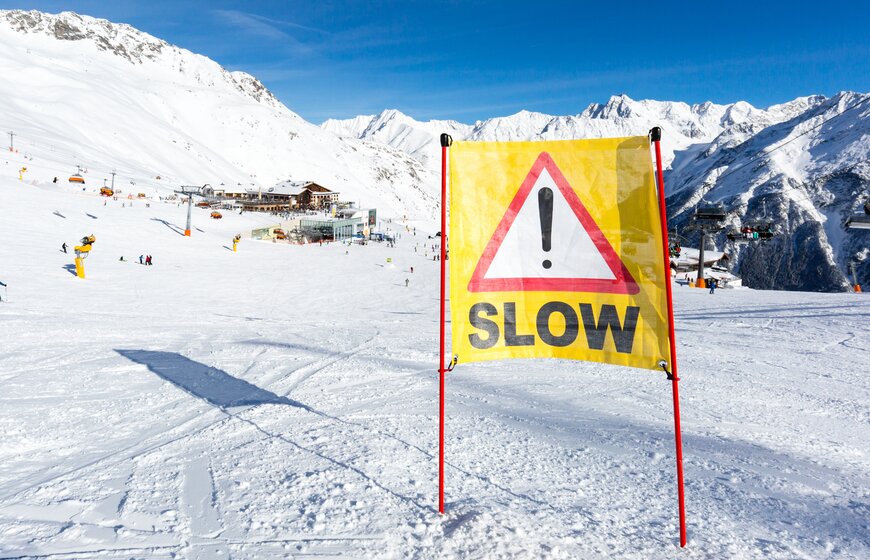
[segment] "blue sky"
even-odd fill
[[[37,9],[50,12],[70,10],[131,25],[177,45],[205,55],[232,70],[244,70],[256,76],[293,110],[316,124],[329,117],[344,118],[394,107],[420,120],[450,118],[465,122],[511,114],[523,109],[554,114],[577,114],[591,102],[604,102],[613,94],[625,93],[632,98],[727,103],[743,99],[761,107],[816,93],[830,95],[842,90],[870,91],[870,2],[649,2],[566,2],[384,1],[252,1],[244,2],[151,0],[147,2],[119,1],[40,1],[23,4],[0,3],[3,8]]]

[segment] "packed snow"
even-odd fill
[[[211,221],[206,210],[194,209],[193,236],[182,236],[186,208],[176,202],[109,200],[67,185],[31,184],[6,175],[0,179],[0,203],[6,211],[0,225],[0,280],[9,285],[0,308],[1,463],[0,480],[0,558],[275,558],[319,556],[453,558],[866,558],[870,553],[870,463],[867,298],[857,294],[820,294],[675,288],[689,536],[688,548],[679,550],[670,385],[663,373],[578,362],[544,360],[460,364],[447,378],[447,514],[437,514],[437,455],[438,263],[431,259],[436,239],[381,216],[381,226],[402,234],[395,247],[333,244],[300,246],[243,239],[236,254],[229,249],[233,235],[270,222],[271,216],[231,213]],[[97,237],[82,280],[73,275],[72,256],[59,249],[88,233]],[[153,255],[154,266],[138,265],[138,255]]]

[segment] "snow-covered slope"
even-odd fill
[[[438,263],[426,255],[427,237],[404,232],[395,246],[290,245],[243,239],[236,254],[228,249],[232,235],[271,221],[270,216],[228,214],[221,220],[208,220],[208,211],[195,208],[193,237],[179,235],[187,211],[174,203],[113,200],[51,184],[32,185],[0,176],[0,279],[9,289],[0,291],[0,558],[265,560],[294,558],[667,559],[867,559],[870,474],[870,377],[866,373],[870,297],[854,294],[675,289],[687,500],[689,548],[678,549],[671,385],[662,373],[580,362],[532,360],[460,364],[447,376],[446,516],[437,514]],[[91,232],[98,237],[81,281],[70,272],[73,257],[58,248]],[[136,264],[139,254],[154,255],[154,267]]]
[[[613,97],[605,104],[593,104],[576,116],[553,116],[524,111],[508,117],[488,119],[466,129],[451,122],[418,123],[396,111],[386,111],[379,116],[328,122],[322,126],[355,137],[389,145],[414,156],[434,171],[437,167],[438,133],[449,132],[457,139],[489,141],[546,140],[644,135],[654,126],[663,127],[663,159],[668,171],[665,178],[672,224],[685,227],[695,206],[702,198],[727,205],[730,225],[765,217],[777,226],[778,237],[772,242],[735,247],[726,246],[725,231],[717,240],[718,246],[738,255],[733,261],[736,273],[745,277],[748,285],[760,288],[828,290],[844,290],[848,285],[845,275],[850,262],[856,261],[859,283],[870,283],[870,234],[865,230],[847,234],[842,230],[846,215],[857,212],[870,193],[870,175],[867,170],[870,153],[870,94],[842,93],[830,99],[815,95],[759,110],[744,101],[728,105],[633,100],[623,95]]]
[[[27,177],[41,181],[56,176],[64,179],[81,165],[90,171],[86,178],[100,184],[112,169],[118,169],[120,183],[167,189],[181,184],[251,184],[269,186],[284,179],[313,180],[341,192],[344,198],[379,207],[384,214],[409,215],[419,219],[433,218],[433,194],[437,183],[414,159],[387,147],[339,138],[305,121],[278,102],[258,80],[242,72],[228,72],[214,62],[129,27],[67,12],[55,16],[38,12],[2,11],[0,15],[0,71],[5,78],[0,84],[0,127],[15,132],[14,145],[34,159],[29,161]]]

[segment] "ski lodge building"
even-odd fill
[[[215,190],[215,195],[236,201],[237,205],[247,211],[272,212],[284,212],[299,209],[321,209],[339,201],[339,193],[312,181],[284,181],[268,188],[250,188],[239,185],[234,187],[223,187]]]

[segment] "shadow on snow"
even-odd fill
[[[177,226],[165,220],[158,218],[151,218],[152,221],[156,221],[164,225],[179,235],[184,236],[184,230]]]
[[[118,353],[132,361],[146,366],[149,370],[195,397],[201,398],[214,405],[222,408],[266,404],[284,404],[309,409],[300,403],[265,390],[243,380],[232,376],[223,371],[189,359],[176,353],[159,351],[116,349]]]

